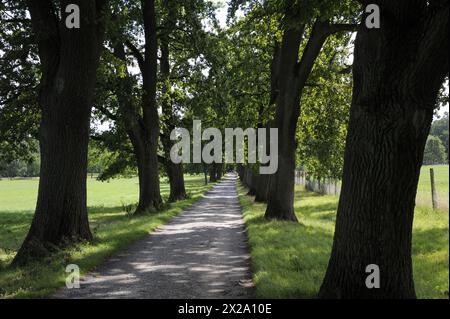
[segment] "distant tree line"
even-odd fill
[[[425,148],[424,159],[424,165],[448,164],[449,158],[449,123],[448,112],[443,117],[433,122],[430,134],[428,138],[427,143]]]

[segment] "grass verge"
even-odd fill
[[[244,187],[239,186],[238,190],[248,234],[251,253],[253,279],[256,285],[256,293],[258,298],[316,298],[324,276],[331,251],[338,198],[334,196],[323,196],[305,191],[297,187],[296,192],[295,210],[300,223],[296,224],[287,222],[269,221],[264,219],[266,204],[254,203],[254,198],[246,195],[247,191]],[[449,218],[448,211],[434,211],[430,209],[416,208],[413,235],[413,257],[415,285],[418,298],[448,298],[449,282]]]

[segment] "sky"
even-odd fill
[[[217,6],[222,6],[216,11],[217,13],[217,18],[219,21],[222,27],[225,27],[226,25],[227,10],[228,6],[226,1],[222,0],[211,0],[213,3],[219,5]]]

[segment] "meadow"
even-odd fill
[[[32,264],[24,268],[13,268],[9,265],[25,237],[30,225],[33,216],[38,184],[38,179],[8,180],[4,179],[0,181],[0,298],[19,298],[44,297],[64,285],[66,275],[65,266],[72,263],[78,265],[83,273],[93,269],[110,256],[127,247],[134,242],[168,221],[181,211],[200,199],[202,195],[212,184],[205,186],[203,176],[186,176],[186,188],[189,195],[189,199],[168,205],[164,210],[158,213],[135,218],[129,217],[129,211],[138,199],[138,182],[136,178],[126,179],[116,179],[104,183],[88,178],[88,206],[91,229],[94,235],[94,242],[77,245],[60,251],[51,257],[39,263]],[[162,179],[161,188],[162,196],[167,198],[169,191],[169,186],[166,179]]]
[[[255,203],[253,197],[247,196],[247,190],[240,185],[239,190],[240,198],[249,238],[253,276],[258,298],[316,298],[324,276],[331,251],[338,200],[336,196],[315,194],[304,190],[299,185],[296,189],[295,210],[300,224],[264,220],[265,204]],[[435,211],[425,205],[416,207],[413,230],[413,262],[415,286],[418,298],[432,299],[449,298],[449,223],[448,200],[448,166],[440,166],[435,169],[439,194],[447,198],[447,208]],[[431,193],[429,183],[429,167],[423,167],[418,193],[425,200],[428,193],[431,206]]]
[[[417,194],[416,201],[417,206],[422,207],[432,207],[431,185],[430,178],[430,168],[434,169],[436,188],[437,192],[438,202],[439,209],[448,210],[449,208],[449,165],[435,165],[433,166],[423,166],[421,170],[420,180],[419,181]]]
[[[211,185],[205,186],[203,176],[186,176],[186,184],[190,199],[168,206],[162,213],[131,219],[127,212],[138,199],[138,182],[136,178],[112,180],[108,182],[100,182],[92,178],[87,179],[89,216],[95,239],[94,243],[86,243],[61,251],[52,258],[25,268],[15,269],[8,267],[28,231],[33,215],[39,179],[0,179],[0,298],[29,297],[44,297],[64,285],[65,267],[68,263],[78,264],[84,273],[94,268],[110,256],[146,235],[200,198]],[[322,196],[297,188],[295,207],[300,224],[269,221],[263,219],[265,205],[253,203],[253,198],[246,196],[246,190],[240,186],[239,191],[245,220],[247,224],[252,257],[252,268],[257,289],[257,296],[263,298],[315,298],[325,272],[331,248],[338,197],[333,196]],[[439,199],[440,211],[431,210],[431,193],[428,167],[423,167],[418,189],[413,241],[414,278],[419,298],[448,298],[449,264],[448,166],[434,166]],[[169,191],[167,180],[163,178],[161,185],[162,196],[167,198]]]

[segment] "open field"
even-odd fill
[[[186,183],[191,199],[171,205],[163,212],[149,216],[130,219],[123,208],[137,201],[138,193],[137,179],[119,179],[104,183],[88,178],[88,203],[91,228],[95,236],[95,243],[83,244],[61,251],[50,259],[21,269],[9,269],[8,265],[26,235],[34,212],[38,183],[38,179],[0,181],[0,298],[29,297],[40,297],[45,296],[64,284],[65,266],[70,263],[78,264],[84,273],[100,264],[107,258],[152,231],[198,199],[210,186],[204,186],[203,176],[186,176]],[[265,205],[253,203],[253,198],[245,196],[246,190],[240,187],[240,197],[248,230],[252,256],[252,268],[257,286],[257,296],[265,298],[315,298],[323,278],[330,253],[338,198],[334,196],[322,196],[304,191],[298,187],[296,193],[295,210],[300,221],[299,225],[281,222],[268,222],[263,219]],[[448,166],[434,166],[440,205],[445,209],[435,212],[428,208],[431,204],[431,194],[429,178],[429,167],[423,167],[418,190],[416,213],[414,223],[413,249],[414,275],[418,298],[448,298],[449,263]],[[161,189],[163,196],[167,196],[169,191],[167,181],[163,179]]]
[[[247,225],[251,252],[252,270],[257,290],[257,298],[315,298],[318,292],[324,276],[331,251],[338,197],[333,196],[323,196],[304,191],[299,186],[296,191],[295,211],[301,224],[296,224],[288,222],[268,221],[264,220],[265,205],[254,203],[253,197],[246,196],[247,190],[241,186],[239,189],[241,204],[243,206],[244,218]],[[448,298],[449,282],[449,218],[448,211],[434,211],[430,209],[418,208],[415,215],[413,237],[413,256],[415,285],[418,298]]]
[[[431,185],[430,180],[430,168],[434,168],[436,186],[438,198],[439,209],[449,209],[449,165],[436,165],[434,166],[422,166],[421,173],[418,188],[417,194],[416,201],[417,206],[424,207],[432,207]]]
[[[92,179],[88,179],[88,197],[89,215],[91,226],[95,239],[94,243],[83,244],[60,251],[51,258],[25,268],[12,269],[8,266],[28,231],[33,215],[38,182],[36,179],[30,180],[0,180],[0,298],[27,297],[41,297],[53,292],[64,284],[65,272],[65,265],[73,263],[79,265],[83,274],[101,263],[108,257],[139,239],[170,219],[200,198],[211,185],[205,186],[203,176],[186,176],[186,186],[190,199],[169,205],[163,212],[136,218],[129,218],[124,210],[125,206],[136,203],[138,198],[138,188],[137,179],[123,179],[113,180],[108,183],[102,183]],[[162,196],[168,196],[169,186],[163,182],[161,188]]]

